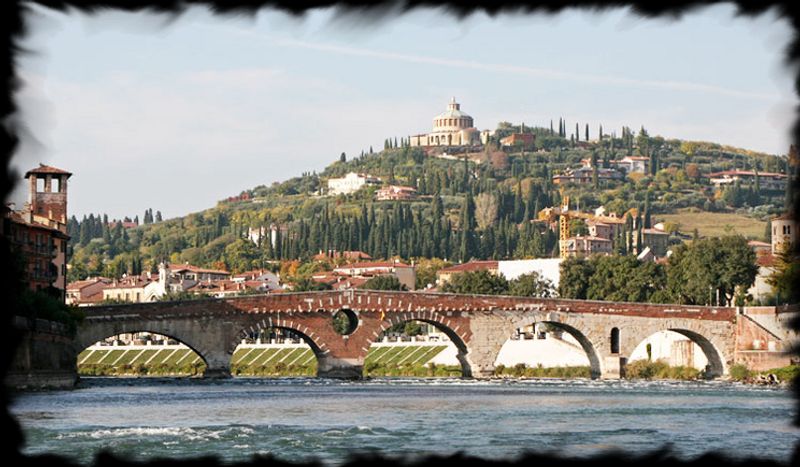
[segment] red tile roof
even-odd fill
[[[755,176],[755,173],[752,171],[736,170],[728,170],[708,174],[707,177],[715,177],[728,175],[733,176],[738,175],[742,175]],[[761,176],[782,178],[786,178],[788,175],[780,173],[764,172],[759,172],[758,175]]]
[[[747,242],[749,247],[771,247],[771,243],[754,240],[751,240]]]
[[[178,271],[182,271],[186,270],[191,272],[204,273],[221,274],[230,275],[230,273],[226,271],[209,269],[202,268],[188,264],[181,264],[176,266],[170,265],[169,268],[172,272]]]
[[[470,271],[474,271],[490,269],[496,269],[500,266],[498,261],[472,261],[470,262],[452,266],[447,268],[440,269],[439,272],[449,273]]]
[[[358,263],[354,263],[341,266],[336,268],[336,270],[349,269],[356,269],[379,268],[385,268],[398,267],[402,268],[406,267],[411,267],[410,265],[399,262],[360,262]]]
[[[774,255],[770,254],[766,254],[757,257],[756,262],[758,266],[765,267],[773,267],[775,264],[777,259]]]
[[[26,172],[24,178],[28,178],[34,174],[63,174],[69,176],[73,175],[70,172],[50,166],[45,165],[40,163],[39,167],[30,170]]]

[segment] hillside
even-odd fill
[[[72,242],[69,277],[73,281],[93,274],[113,277],[150,270],[161,260],[225,269],[235,272],[261,267],[277,267],[278,261],[294,260],[305,261],[320,251],[362,250],[375,258],[442,258],[452,261],[544,257],[557,254],[557,234],[542,223],[531,222],[542,208],[560,204],[563,196],[569,196],[570,205],[586,211],[603,205],[608,212],[622,215],[632,207],[655,219],[667,219],[687,226],[674,217],[687,209],[734,215],[740,220],[726,232],[737,233],[741,222],[751,219],[760,227],[739,232],[755,238],[764,234],[763,221],[783,210],[785,192],[756,183],[716,188],[707,179],[710,173],[736,169],[761,173],[786,172],[787,157],[754,152],[713,143],[669,139],[623,128],[622,137],[606,135],[599,141],[578,141],[544,128],[523,128],[537,137],[533,147],[500,148],[499,140],[521,128],[502,122],[489,145],[468,152],[444,154],[442,150],[428,151],[388,139],[384,150],[363,153],[348,160],[344,154],[320,173],[306,173],[280,183],[248,189],[206,210],[156,223],[149,209],[149,223],[126,229],[119,222],[111,228],[98,217],[69,220]],[[368,186],[353,194],[326,196],[327,180],[351,172],[364,173],[381,178],[383,185],[403,185],[416,188],[416,198],[402,201],[375,201],[376,186]],[[647,157],[648,172],[603,178],[625,156]],[[577,170],[585,159],[592,177],[589,183],[556,183],[552,176]],[[249,241],[246,236],[263,228],[267,236],[271,225],[275,227],[274,241]],[[309,273],[319,266],[307,266],[294,274]]]

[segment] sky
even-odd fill
[[[650,135],[716,142],[774,154],[787,153],[797,97],[791,84],[797,72],[785,64],[785,50],[793,33],[789,23],[772,12],[756,17],[737,17],[732,5],[719,5],[690,12],[678,20],[640,18],[623,7],[596,12],[572,9],[553,15],[474,13],[461,21],[442,9],[429,8],[390,13],[381,18],[341,14],[335,9],[316,10],[298,18],[273,10],[262,10],[255,16],[217,16],[198,6],[175,18],[165,15],[111,11],[91,15],[58,12],[34,5],[27,17],[31,32],[19,44],[28,52],[18,56],[17,69],[22,85],[15,98],[20,110],[14,119],[23,141],[10,164],[20,175],[40,162],[73,172],[69,185],[69,215],[108,214],[110,218],[142,216],[148,207],[170,218],[206,209],[229,196],[327,166],[345,152],[349,157],[383,145],[383,140],[431,131],[432,120],[454,96],[479,129],[495,129],[500,121],[546,127],[564,117],[568,129],[589,124],[592,139],[601,124],[605,133],[644,126]],[[28,196],[20,183],[11,198],[20,208]]]

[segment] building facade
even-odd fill
[[[798,224],[791,212],[772,219],[771,223],[772,233],[771,238],[772,254],[775,255],[787,250],[800,239],[798,232]]]
[[[760,189],[775,191],[784,191],[788,182],[788,177],[786,174],[767,172],[758,172],[738,170],[730,170],[726,171],[718,172],[708,174],[709,182],[717,188],[732,185],[737,182],[742,186],[749,186],[753,185],[757,182]]]
[[[388,262],[362,262],[349,264],[334,268],[332,273],[353,278],[369,278],[382,275],[392,275],[396,276],[400,283],[406,286],[407,290],[415,290],[416,286],[416,277],[415,270],[413,266],[396,261]]]
[[[417,198],[417,191],[415,187],[390,185],[381,188],[376,192],[375,197],[376,201],[402,200],[412,200]]]
[[[24,280],[28,285],[29,289],[35,291],[49,291],[54,294],[58,294],[61,300],[65,300],[67,287],[66,274],[67,263],[66,259],[69,236],[67,234],[67,181],[72,173],[40,163],[39,167],[27,171],[24,178],[29,181],[29,200],[20,212],[4,206],[2,234],[6,236],[15,252],[22,258]]]
[[[365,186],[371,185],[374,186],[379,186],[381,183],[381,179],[369,175],[352,172],[340,178],[332,178],[328,180],[328,195],[350,194],[356,192]]]
[[[612,241],[601,237],[583,236],[574,236],[560,241],[562,248],[566,248],[566,255],[570,257],[585,257],[597,254],[609,255],[613,252]]]

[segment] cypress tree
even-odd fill
[[[586,124],[585,125],[585,141],[589,142],[589,127],[588,123]]]
[[[474,240],[475,218],[474,209],[475,211],[474,201],[470,192],[467,192],[462,206],[460,229],[461,229],[461,234],[459,256],[462,262],[468,261],[474,254]]]

